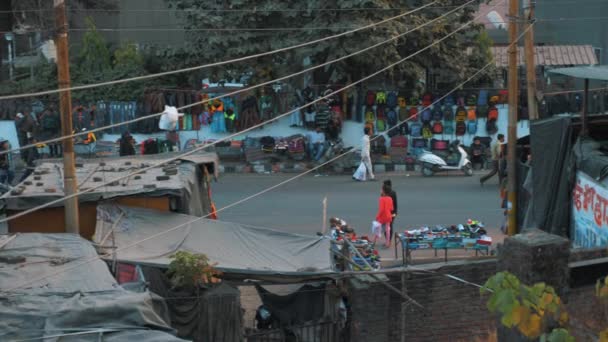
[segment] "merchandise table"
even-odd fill
[[[402,258],[403,266],[412,263],[412,251],[419,250],[428,250],[433,249],[436,257],[438,250],[444,250],[444,261],[447,262],[448,258],[448,250],[452,249],[471,250],[475,250],[475,255],[489,255],[492,242],[492,238],[486,235],[476,236],[469,234],[462,234],[458,233],[452,234],[437,234],[433,233],[413,235],[406,233],[397,233],[395,237],[399,240],[402,250]],[[397,243],[395,243],[395,256],[397,259]]]

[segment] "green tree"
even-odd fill
[[[338,0],[329,2],[318,0],[292,0],[282,1],[236,0],[211,3],[203,0],[166,0],[170,7],[178,10],[184,20],[184,28],[188,30],[188,46],[165,56],[181,66],[213,62],[276,49],[334,34],[375,22],[397,14],[400,10],[385,10],[389,8],[414,8],[422,3],[400,0]],[[268,80],[301,69],[305,58],[309,58],[314,65],[345,55],[386,40],[432,19],[465,2],[461,0],[456,1],[440,0],[437,6],[447,6],[441,8],[433,7],[371,29],[311,46],[219,68],[211,72],[212,77],[223,78],[228,70],[235,75],[248,70],[254,74],[254,80]],[[475,8],[469,6],[444,19],[378,48],[315,72],[315,81],[322,84],[330,80],[343,80],[349,76],[356,79],[382,68],[428,45],[471,19]],[[474,34],[481,28],[473,25],[387,73],[412,82],[427,68],[444,68],[449,72],[466,73],[470,68],[466,47],[473,43]],[[271,31],[245,31],[254,28],[297,28],[297,30]],[[207,69],[189,76],[194,78],[211,75]],[[318,11],[319,8],[339,8],[343,11]],[[213,9],[230,11],[212,12]],[[238,31],[226,30],[239,27]],[[291,9],[298,11],[275,11]],[[215,29],[220,31],[210,31],[204,29]]]
[[[213,268],[214,264],[210,264],[208,257],[203,254],[195,254],[183,251],[180,251],[171,256],[171,261],[167,272],[170,278],[173,287],[204,287],[210,284],[221,282],[219,279],[220,273]]]

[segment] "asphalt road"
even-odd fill
[[[399,230],[422,225],[451,224],[464,223],[469,217],[484,222],[493,236],[501,236],[499,228],[503,220],[503,212],[500,208],[499,190],[496,177],[483,187],[478,184],[481,173],[468,177],[456,173],[448,175],[437,175],[427,178],[413,172],[409,177],[404,174],[378,175],[379,181],[362,183],[353,181],[349,176],[326,176],[318,177],[308,175],[219,213],[220,220],[249,224],[302,234],[314,234],[322,229],[322,201],[325,195],[328,201],[328,217],[336,216],[344,219],[355,228],[359,234],[367,234],[376,213],[382,180],[390,178],[397,193],[399,214],[396,225]],[[283,181],[293,176],[288,174],[274,174],[272,175],[222,175],[218,181],[212,185],[213,197],[218,209]]]

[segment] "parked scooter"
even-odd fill
[[[441,157],[429,151],[424,150],[417,160],[420,162],[422,169],[423,176],[432,176],[434,173],[442,171],[462,171],[467,176],[473,176],[473,171],[472,164],[468,158],[468,154],[457,139],[450,144],[450,153],[457,153],[459,156],[458,164],[450,165]]]

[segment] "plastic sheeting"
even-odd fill
[[[300,235],[246,225],[205,219],[199,219],[190,215],[113,205],[101,205],[97,207],[98,219],[94,241],[99,242],[105,235],[112,234],[118,248],[131,245],[150,236],[163,232],[172,227],[183,225],[181,228],[159,237],[142,242],[125,250],[118,251],[117,259],[122,262],[163,267],[167,267],[170,262],[170,256],[179,250],[206,254],[212,262],[217,263],[216,268],[228,274],[255,275],[289,275],[296,276],[333,274],[330,252],[330,241],[324,237]],[[104,247],[110,247],[112,238],[107,238]]]
[[[570,203],[571,199],[572,180],[574,174],[572,152],[572,120],[570,116],[558,116],[549,119],[533,122],[531,126],[531,150],[534,170],[533,175],[533,220],[540,229],[550,233],[562,236],[568,236],[571,219]]]
[[[162,313],[167,311],[164,303],[158,297],[146,292],[139,293],[129,292],[116,284],[105,263],[96,256],[96,252],[89,242],[76,235],[66,234],[18,234],[0,249],[0,340],[5,341],[28,339],[51,341],[183,341],[171,334],[172,330],[167,324],[167,318]],[[50,278],[43,280],[38,279],[52,274]],[[78,265],[89,259],[94,259],[86,264]],[[6,292],[18,286],[18,290]]]
[[[576,143],[573,150],[576,157],[577,169],[583,172],[595,180],[600,182],[608,176],[608,156],[605,151],[601,151],[602,143],[598,141],[588,138],[579,138]]]

